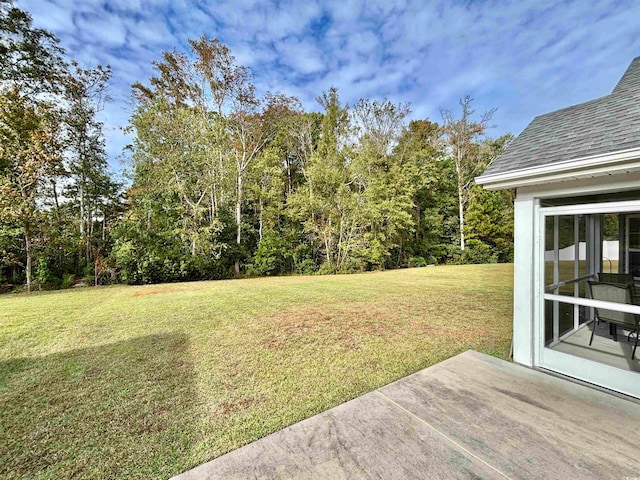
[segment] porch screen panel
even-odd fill
[[[558,282],[558,278],[554,276],[554,265],[555,267],[554,256],[555,252],[554,247],[554,224],[557,218],[553,216],[547,216],[545,219],[545,238],[544,267],[545,271],[544,272],[545,286],[554,284]]]
[[[583,277],[589,273],[589,266],[587,260],[587,216],[583,215],[577,215],[577,221],[578,231],[577,231],[579,263],[578,264],[578,277]],[[580,296],[584,296],[585,286],[583,283],[580,290]]]
[[[636,215],[629,215],[628,220],[627,235],[629,264],[628,267],[628,272],[636,277],[640,277],[640,216]]]
[[[554,338],[554,332],[553,328],[554,322],[554,309],[558,303],[550,300],[545,300],[544,305],[544,342],[545,346],[549,345],[553,342]]]
[[[619,241],[620,237],[619,224],[619,215],[614,213],[603,214],[601,219],[602,241],[602,262],[601,271],[605,273],[624,273],[624,265],[620,269],[619,257]]]
[[[558,217],[558,238],[559,280],[560,284],[559,291],[560,295],[575,296],[578,292],[578,286],[575,280],[578,276],[579,255],[577,255],[577,236],[576,221],[577,217],[574,215],[563,215]],[[577,310],[573,305],[560,302],[557,309],[558,322],[557,329],[557,335],[553,332],[556,339],[573,330],[576,325],[575,317],[576,319]]]
[[[587,259],[587,234],[589,217],[584,215],[550,215],[545,217],[545,252],[544,273],[546,293],[570,297],[586,297],[588,293],[586,287],[591,268]],[[579,327],[589,316],[584,308],[574,304],[554,301],[545,304],[545,327],[544,336],[546,344],[559,341],[562,337]]]
[[[575,226],[575,216],[571,215],[558,216],[558,238],[559,282],[569,281],[575,278]],[[573,295],[573,284],[560,286],[560,294],[566,294]]]

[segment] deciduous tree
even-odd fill
[[[42,102],[32,102],[20,94],[16,86],[10,90],[0,93],[0,216],[19,227],[23,238],[26,260],[23,266],[26,278],[27,290],[31,292],[32,280],[32,269],[34,249],[33,240],[40,221],[39,196],[46,179],[55,174],[62,161],[58,130],[59,118],[52,106]],[[21,264],[20,260],[16,259],[17,264]]]
[[[477,141],[486,131],[489,122],[496,110],[495,108],[484,113],[478,121],[473,121],[472,117],[475,112],[472,108],[472,99],[469,95],[459,101],[461,109],[460,117],[456,118],[450,110],[441,110],[443,121],[443,130],[449,149],[449,153],[455,165],[457,182],[458,209],[460,244],[461,251],[465,249],[465,210],[469,200],[470,188],[475,177],[480,173],[482,166],[482,157]]]
[[[78,231],[83,252],[84,266],[94,263],[94,253],[99,247],[93,244],[94,230],[97,224],[102,225],[103,231],[97,238],[104,239],[107,213],[119,187],[111,178],[109,171],[102,123],[97,120],[96,115],[102,110],[105,103],[110,100],[107,90],[107,83],[111,75],[111,68],[99,66],[94,69],[82,69],[77,62],[72,62],[72,68],[65,78],[65,88],[66,110],[65,115],[68,177],[65,183],[64,195],[71,201],[77,216]],[[54,196],[56,187],[54,178]]]

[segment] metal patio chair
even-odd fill
[[[604,321],[610,324],[623,327],[629,330],[635,331],[635,343],[632,352],[631,359],[634,359],[638,341],[640,325],[640,315],[600,308],[595,308],[596,316],[596,323],[593,327],[589,344],[591,345],[594,337],[596,326],[600,321]],[[622,285],[618,283],[594,282],[588,281],[592,299],[596,300],[627,304],[632,305],[632,287],[629,285]]]
[[[615,284],[626,285],[631,287],[632,302],[635,304],[640,304],[640,288],[635,286],[634,277],[632,274],[616,273],[601,273],[603,272],[597,274],[598,281],[602,282]]]

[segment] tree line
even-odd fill
[[[45,30],[34,28],[29,14],[15,7],[10,0],[0,0],[0,283],[7,288],[25,284],[27,289],[64,287],[79,283],[143,283],[224,278],[236,275],[265,275],[351,272],[432,264],[502,262],[512,259],[513,199],[509,192],[486,192],[473,183],[473,177],[480,173],[512,137],[508,135],[493,139],[485,135],[493,110],[475,118],[471,97],[462,98],[458,111],[442,110],[440,124],[427,119],[409,121],[410,105],[362,98],[353,107],[343,103],[335,87],[317,97],[321,112],[306,112],[298,99],[279,93],[257,94],[249,69],[239,64],[222,41],[203,37],[189,41],[189,50],[165,52],[155,63],[152,78],[132,85],[133,109],[127,130],[133,140],[127,148],[128,182],[118,182],[109,170],[102,124],[96,119],[108,98],[109,66],[84,69],[67,57],[57,38]]]

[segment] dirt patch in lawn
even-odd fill
[[[333,331],[342,333],[357,332],[362,334],[387,337],[397,332],[395,326],[397,319],[391,310],[374,305],[357,303],[346,305],[342,307],[326,307],[304,306],[285,310],[261,319],[264,323],[286,335],[292,335]]]
[[[265,399],[261,397],[256,397],[254,398],[240,398],[224,400],[215,406],[212,412],[213,418],[223,419],[234,414],[242,412],[247,409],[253,407]]]
[[[139,297],[151,295],[155,295],[165,293],[174,292],[178,290],[174,288],[157,288],[159,289],[154,289],[138,291],[133,294],[133,297]]]
[[[407,309],[371,303],[356,302],[340,306],[308,306],[292,308],[258,319],[266,331],[261,343],[264,348],[275,350],[284,350],[290,342],[298,341],[302,338],[332,338],[339,342],[345,350],[358,350],[365,340],[373,338],[388,343],[392,342],[395,338],[410,335],[416,335],[428,337],[445,336],[452,336],[468,338],[485,336],[488,332],[484,325],[457,324],[453,321],[449,322],[436,312],[419,312],[417,308]]]
[[[286,347],[286,343],[282,339],[277,337],[276,335],[271,334],[264,338],[261,343],[263,347],[272,350],[282,350]]]

